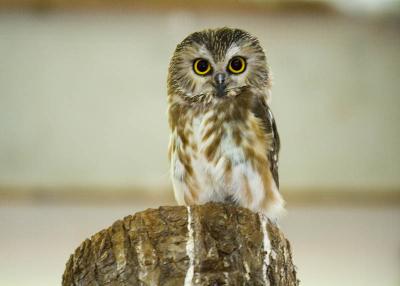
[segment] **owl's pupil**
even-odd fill
[[[232,69],[236,70],[240,70],[242,68],[242,64],[243,65],[241,60],[237,58],[235,59],[233,59],[231,63],[231,65]]]
[[[201,72],[203,72],[207,71],[208,67],[208,62],[204,60],[200,60],[197,64],[197,69]]]

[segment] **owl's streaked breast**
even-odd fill
[[[268,207],[268,201],[272,198],[267,195],[269,191],[279,195],[274,182],[269,172],[267,156],[265,151],[270,143],[260,124],[259,120],[249,111],[244,111],[242,120],[234,118],[222,110],[212,109],[201,113],[189,112],[183,116],[185,122],[172,133],[170,146],[171,170],[175,193],[178,202],[188,204],[199,204],[211,201],[223,202],[227,200],[234,201],[253,210],[259,210]]]

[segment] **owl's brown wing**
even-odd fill
[[[265,130],[272,138],[272,143],[269,149],[270,150],[266,150],[269,162],[270,162],[270,170],[275,181],[277,187],[279,188],[279,182],[278,165],[280,145],[280,140],[276,125],[275,120],[271,111],[267,103],[263,99],[256,97],[255,101],[253,105],[253,112],[255,116],[262,120]]]

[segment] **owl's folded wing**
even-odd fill
[[[274,117],[269,107],[263,99],[257,98],[256,99],[253,106],[253,111],[256,117],[260,118],[262,120],[264,128],[267,134],[271,137],[272,141],[270,148],[266,150],[269,162],[270,162],[270,170],[273,177],[275,181],[277,187],[279,188],[279,180],[278,167],[280,144],[280,140],[275,121]]]

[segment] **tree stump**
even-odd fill
[[[144,211],[117,221],[110,227],[99,232],[83,242],[70,257],[67,263],[62,282],[62,286],[123,285],[139,285],[143,286],[158,285],[170,286],[175,285],[271,285],[294,286],[299,285],[292,259],[290,245],[276,225],[247,209],[230,205],[209,203],[204,205],[163,207]]]

